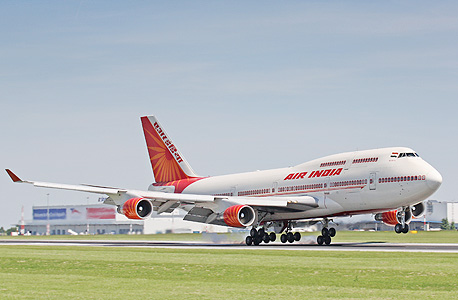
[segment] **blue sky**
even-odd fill
[[[453,185],[457,181],[458,123],[456,118],[458,89],[458,4],[452,1],[430,2],[423,1],[347,2],[302,1],[276,2],[169,1],[163,2],[69,1],[15,2],[0,3],[0,101],[3,114],[0,120],[2,143],[0,161],[3,168],[10,168],[26,179],[70,183],[86,183],[144,189],[152,182],[152,176],[139,120],[140,116],[154,113],[199,175],[215,175],[288,166],[333,153],[390,146],[410,146],[443,174],[444,183],[433,199],[458,201]],[[46,193],[50,194],[50,204],[70,204],[95,202],[98,196],[71,192],[49,190],[11,184],[6,173],[0,179],[3,195],[0,226],[8,226],[19,219],[21,205],[26,206],[26,217],[31,215],[31,205],[46,205]]]

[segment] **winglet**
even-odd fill
[[[19,177],[10,170],[9,169],[5,169],[8,174],[14,183],[15,182],[23,182]]]

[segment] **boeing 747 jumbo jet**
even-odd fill
[[[38,187],[73,190],[108,195],[105,204],[117,206],[117,211],[130,219],[147,219],[155,210],[158,214],[171,212],[180,207],[187,212],[184,219],[189,221],[243,228],[251,228],[250,233],[245,240],[247,245],[274,242],[278,233],[282,243],[299,241],[301,237],[299,232],[292,233],[296,220],[320,221],[324,226],[316,241],[320,245],[329,245],[337,230],[329,225],[334,217],[373,213],[376,219],[395,226],[396,233],[408,233],[411,218],[421,216],[425,209],[423,201],[437,190],[443,181],[439,172],[426,162],[413,150],[405,147],[396,147],[343,153],[327,156],[291,167],[269,170],[210,177],[199,177],[193,170],[154,116],[146,116],[141,118],[149,156],[156,182],[151,184],[147,191],[125,189],[88,185],[72,185],[22,180],[10,170],[6,170],[13,182],[33,184]]]

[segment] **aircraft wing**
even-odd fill
[[[149,199],[157,209],[158,213],[167,212],[171,212],[174,208],[178,207],[178,203],[198,205],[202,207],[210,207],[217,210],[225,208],[232,205],[247,205],[262,210],[272,212],[279,212],[303,211],[318,207],[318,199],[310,196],[280,197],[276,196],[264,197],[227,197],[207,195],[170,193],[155,191],[145,191],[90,185],[75,185],[45,182],[23,180],[10,170],[6,168],[6,171],[14,183],[26,183],[38,187],[79,191],[107,195],[110,197],[103,203],[114,205],[121,205],[128,200],[136,197]]]

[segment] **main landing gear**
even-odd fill
[[[261,227],[258,231],[254,226],[250,231],[250,235],[246,237],[245,241],[248,246],[253,245],[257,246],[263,242],[265,243],[274,242],[276,239],[276,233],[274,232],[267,233],[264,227]],[[280,237],[280,241],[283,243],[288,243],[286,242],[292,243],[301,239],[301,234],[298,232],[292,233],[291,222],[285,223],[283,228],[276,232],[284,232]]]
[[[287,242],[292,243],[301,239],[301,235],[299,232],[295,232],[294,234],[290,231],[288,232],[286,232],[281,235],[280,240],[282,243],[286,243]]]
[[[250,230],[250,235],[246,237],[245,241],[247,246],[253,245],[257,246],[263,242],[265,243],[274,242],[276,239],[276,234],[273,232],[267,233],[263,227],[258,230],[254,227]]]
[[[331,244],[332,236],[333,238],[336,234],[336,229],[334,228],[328,228],[329,224],[329,220],[328,219],[324,219],[322,222],[324,227],[322,228],[321,233],[322,234],[317,237],[317,241],[318,245],[324,245],[322,244],[329,245]]]
[[[298,232],[292,233],[292,225],[290,221],[286,223],[285,224],[285,229],[284,227],[285,232],[281,235],[280,240],[282,243],[286,243],[287,242],[292,243],[301,239],[301,234]]]

